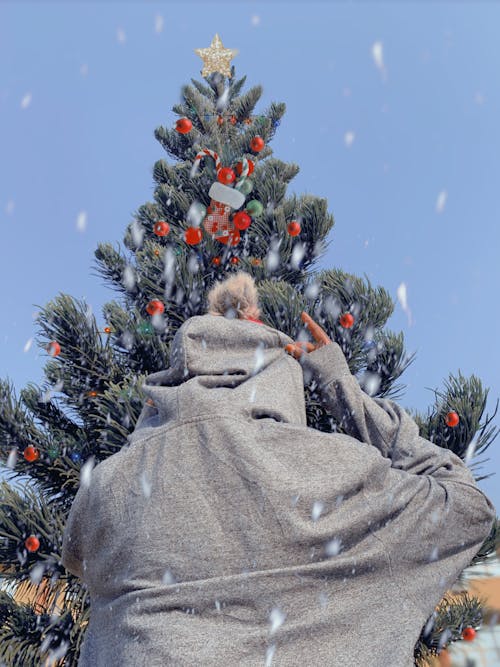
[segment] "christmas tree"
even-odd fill
[[[307,311],[342,348],[352,373],[359,375],[360,386],[372,396],[398,398],[395,384],[413,358],[404,359],[403,336],[383,329],[395,306],[386,290],[338,269],[312,270],[327,245],[327,236],[335,224],[325,199],[313,196],[287,196],[287,186],[300,169],[273,157],[270,143],[285,112],[284,103],[272,103],[264,114],[253,113],[263,91],[259,85],[242,92],[246,77],[237,80],[230,62],[236,51],[224,48],[217,35],[209,48],[195,50],[204,62],[201,81],[182,87],[182,102],[172,107],[178,118],[174,128],[159,127],[154,135],[175,164],[159,159],[154,166],[154,200],[139,207],[123,238],[128,255],[103,242],[95,252],[99,274],[121,294],[122,302],[111,301],[102,309],[107,326],[100,330],[88,306],[62,293],[40,310],[38,344],[49,353],[44,387],[28,386],[17,399],[8,383],[0,382],[0,431],[8,476],[27,476],[32,480],[24,497],[3,481],[1,514],[3,579],[13,586],[1,593],[0,661],[7,665],[38,664],[76,665],[90,613],[90,601],[85,584],[62,567],[60,556],[64,523],[81,480],[96,465],[120,451],[133,429],[145,404],[141,386],[144,376],[168,367],[172,338],[185,319],[207,312],[206,292],[218,281],[242,269],[254,277],[266,322],[297,340],[301,334],[300,312]],[[483,416],[487,394],[476,377],[466,377],[451,378],[427,417],[412,413],[423,437],[465,458],[473,441],[476,455],[486,449],[497,435]],[[413,653],[418,667],[453,642],[472,639],[484,616],[484,602],[467,594],[444,599],[423,628]],[[305,387],[308,426],[329,433],[346,431],[326,412],[316,391]],[[470,565],[483,563],[496,547],[496,526]],[[32,598],[21,602],[20,592]]]

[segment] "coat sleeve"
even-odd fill
[[[351,374],[343,352],[336,341],[301,356],[299,361],[303,369],[305,383],[314,378],[327,410],[350,436],[377,448],[382,456],[390,460],[390,465],[382,468],[383,474],[370,481],[363,490],[367,505],[370,529],[383,544],[389,557],[393,574],[404,592],[420,609],[430,613],[446,591],[479,551],[496,521],[495,507],[478,487],[471,472],[460,457],[420,436],[418,426],[406,411],[391,400],[371,397],[362,390],[355,376]]]
[[[76,576],[83,579],[83,566],[85,542],[84,534],[85,536],[86,527],[91,515],[89,510],[90,506],[91,492],[90,487],[80,484],[69,512],[63,534],[63,539],[61,557],[61,561],[66,569]]]

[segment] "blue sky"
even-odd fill
[[[329,250],[318,266],[342,268],[388,290],[396,305],[386,329],[404,333],[407,354],[417,351],[417,357],[399,381],[407,385],[400,404],[426,412],[450,373],[477,376],[490,391],[486,411],[491,416],[500,397],[499,318],[496,291],[500,285],[499,252],[499,42],[500,5],[493,3],[310,3],[300,2],[178,3],[128,2],[52,3],[0,3],[0,183],[1,375],[14,383],[17,394],[30,381],[42,383],[46,351],[37,349],[33,316],[61,291],[88,302],[102,325],[101,305],[117,297],[94,272],[94,251],[101,240],[119,245],[134,210],[153,196],[152,166],[160,157],[171,161],[152,134],[158,125],[172,127],[176,118],[171,109],[179,100],[181,85],[201,77],[202,62],[193,49],[208,46],[217,32],[226,46],[240,50],[234,61],[237,78],[247,74],[246,89],[260,83],[265,91],[254,113],[262,113],[272,101],[286,102],[287,111],[271,145],[277,158],[298,163],[301,170],[287,191],[325,196],[336,221]],[[498,471],[500,444],[499,437],[481,458],[480,475]],[[500,507],[497,475],[479,485]],[[500,426],[499,413],[491,425]]]

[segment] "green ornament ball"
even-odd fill
[[[245,208],[248,214],[252,216],[257,217],[261,215],[263,211],[263,207],[262,203],[257,200],[253,200],[249,201]]]
[[[250,178],[246,178],[242,183],[240,188],[239,189],[239,190],[242,194],[247,195],[252,191],[253,187],[253,183]]]

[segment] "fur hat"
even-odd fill
[[[216,282],[209,291],[207,295],[208,303],[208,313],[214,315],[220,315],[231,318],[245,318],[247,317],[260,318],[260,308],[258,302],[258,294],[254,279],[250,274],[240,270],[237,273],[222,281]]]

